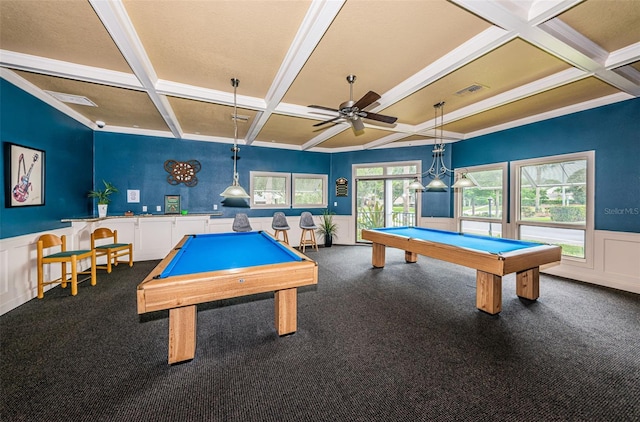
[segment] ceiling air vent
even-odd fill
[[[62,102],[88,106],[97,107],[97,105],[87,98],[87,97],[50,91],[45,90],[45,92]]]
[[[242,115],[238,114],[237,116],[234,116],[232,113],[231,118],[232,120],[237,119],[238,122],[246,122],[249,120],[250,116]]]
[[[487,87],[483,85],[476,83],[473,84],[456,92],[457,97],[458,96],[463,96],[475,93],[485,89],[487,89]]]

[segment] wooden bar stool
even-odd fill
[[[112,231],[110,228],[97,228],[91,235],[91,248],[96,252],[96,258],[100,256],[107,256],[107,261],[106,266],[97,266],[98,269],[106,269],[108,274],[112,272],[112,265],[116,266],[120,263],[128,263],[131,268],[133,265],[133,249],[131,243],[118,243],[117,230]],[[108,239],[109,243],[105,243],[97,245],[95,240],[100,240],[103,239]],[[119,257],[123,257],[128,255],[128,261],[124,261],[118,260]]]
[[[38,290],[37,297],[41,300],[44,296],[44,285],[55,284],[61,284],[62,288],[66,288],[67,282],[71,281],[71,296],[77,295],[77,274],[91,274],[90,278],[92,286],[96,285],[96,256],[94,250],[66,250],[66,235],[59,237],[52,234],[44,234],[39,237],[37,243]],[[61,263],[61,277],[51,281],[44,281],[44,264],[51,264],[54,263]],[[91,258],[91,266],[90,271],[77,271],[78,260]],[[60,252],[44,256],[44,250],[55,246],[61,246]],[[67,275],[66,264],[71,263],[71,279],[67,281]]]
[[[300,227],[302,230],[299,248],[305,253],[306,245],[314,246],[317,252],[318,248],[315,235],[317,227],[310,212],[302,212],[300,220]]]
[[[253,231],[249,221],[247,214],[243,213],[237,213],[234,218],[232,227],[233,231],[238,232],[246,232]]]
[[[273,216],[272,224],[272,228],[274,231],[274,237],[279,240],[279,235],[282,234],[284,243],[289,244],[288,236],[287,231],[290,230],[290,226],[289,226],[284,213],[282,212],[275,212]]]

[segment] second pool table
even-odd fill
[[[168,360],[170,364],[193,359],[195,355],[196,335],[196,305],[201,303],[273,291],[275,306],[275,325],[279,335],[291,334],[297,330],[297,287],[317,284],[318,270],[316,262],[285,244],[281,243],[265,232],[228,233],[186,235],[137,287],[138,314],[169,309],[169,337]]]
[[[516,292],[519,297],[535,300],[539,297],[539,266],[561,261],[561,247],[510,239],[506,239],[415,227],[390,227],[366,230],[362,230],[362,238],[373,242],[372,261],[373,267],[382,268],[385,264],[385,247],[388,246],[404,250],[406,263],[416,263],[418,254],[469,267],[476,269],[476,304],[477,308],[490,314],[498,314],[502,309],[502,276],[516,272]]]

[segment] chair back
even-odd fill
[[[285,214],[282,212],[275,212],[273,216],[272,224],[272,228],[275,230],[289,230],[290,228],[287,221]]]
[[[247,214],[243,213],[237,213],[234,219],[232,229],[236,232],[244,232],[253,231],[249,221]]]
[[[309,212],[302,212],[300,220],[300,228],[307,229],[313,229],[317,228],[314,221],[311,213]]]
[[[91,247],[93,250],[96,246],[95,241],[99,239],[113,239],[111,243],[117,243],[117,230],[113,231],[111,229],[104,227],[98,228],[91,234]]]
[[[66,236],[62,235],[61,237],[51,234],[44,234],[39,237],[37,243],[44,249],[50,248],[50,247],[62,245],[63,252],[66,248]]]

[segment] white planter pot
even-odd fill
[[[98,214],[100,218],[102,218],[106,217],[107,213],[108,204],[98,204]]]

